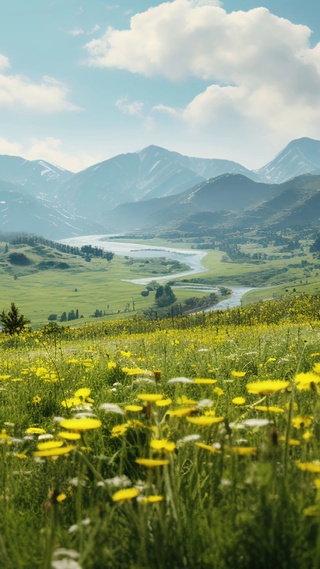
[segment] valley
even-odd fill
[[[154,311],[156,289],[148,290],[149,281],[171,285],[175,299],[170,310],[180,312],[187,299],[193,309],[207,309],[208,286],[214,295],[214,302],[246,304],[253,301],[301,293],[317,294],[319,290],[319,251],[309,252],[317,236],[320,216],[320,141],[304,138],[291,142],[281,153],[265,166],[256,171],[247,170],[239,164],[225,160],[193,158],[155,146],[150,146],[138,152],[119,155],[75,174],[40,160],[31,162],[16,157],[0,156],[0,286],[2,305],[15,301],[30,317],[34,326],[41,327],[50,322],[68,322],[69,315],[78,315],[72,325],[78,325],[98,317],[108,319],[139,315]],[[13,244],[12,237],[29,234],[68,245],[65,251],[44,244],[29,248],[27,243]],[[96,247],[112,251],[110,260],[92,256],[92,249],[86,254],[74,255],[74,247]],[[220,296],[220,287],[229,289],[226,299]],[[22,256],[19,263],[10,258],[11,253]],[[169,306],[154,313],[164,317]],[[232,301],[231,289],[236,289]]]
[[[168,282],[172,287],[178,303],[183,303],[191,297],[200,299],[206,297],[210,291],[218,294],[217,302],[224,301],[222,307],[233,306],[240,303],[244,305],[257,300],[272,299],[304,293],[317,295],[320,291],[319,278],[320,265],[315,254],[310,252],[314,230],[301,232],[254,233],[242,234],[241,241],[238,234],[221,234],[214,244],[209,237],[201,239],[173,237],[168,241],[162,236],[134,240],[131,234],[126,241],[124,236],[107,240],[107,236],[92,236],[70,239],[61,244],[69,247],[70,252],[75,245],[97,247],[116,253],[110,260],[97,257],[88,258],[57,250],[44,245],[10,244],[0,243],[0,295],[4,307],[14,301],[31,320],[34,328],[42,327],[53,321],[59,322],[64,313],[77,312],[80,317],[68,324],[73,326],[96,320],[97,316],[105,320],[142,315],[153,307],[156,293],[152,290],[145,296],[141,294],[151,281]],[[236,294],[223,300],[220,294],[220,287],[235,290]],[[18,265],[9,262],[18,254],[22,255],[28,260]]]

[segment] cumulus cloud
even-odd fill
[[[244,128],[252,134],[261,134],[270,138],[275,135],[286,141],[292,137],[305,135],[320,136],[320,108],[318,102],[320,87],[320,44],[312,48],[310,43],[311,31],[307,26],[295,24],[286,19],[278,17],[262,7],[246,11],[242,10],[227,13],[218,2],[207,0],[172,0],[131,17],[130,29],[120,30],[109,28],[102,36],[87,43],[85,47],[88,53],[87,64],[98,67],[122,69],[149,77],[161,76],[171,81],[182,82],[192,77],[208,83],[207,89],[201,91],[182,109],[163,105],[161,99],[154,109],[183,122],[191,128],[212,131],[219,125],[230,129],[230,135]]]
[[[0,154],[2,155],[19,156],[22,150],[22,146],[20,143],[12,142],[7,139],[3,137],[0,137]]]
[[[59,139],[52,137],[47,137],[43,139],[32,138],[26,146],[22,150],[21,156],[29,160],[37,160],[41,159],[69,170],[77,172],[97,163],[103,159],[101,156],[97,155],[94,156],[86,153],[79,153],[76,155],[70,153],[64,149],[63,142]]]
[[[50,113],[60,111],[77,111],[82,110],[68,100],[69,89],[64,84],[49,76],[43,76],[41,83],[34,83],[27,76],[4,73],[10,66],[8,58],[0,54],[0,107],[22,107],[39,112]]]
[[[2,54],[0,54],[0,71],[3,71],[9,68],[10,66],[9,59],[5,56]]]
[[[137,101],[129,102],[127,96],[122,96],[124,97],[121,97],[115,102],[115,106],[124,114],[133,116],[135,115],[139,117],[142,117],[142,112],[144,105],[145,104],[141,101]]]
[[[73,154],[65,149],[63,141],[54,137],[49,136],[42,139],[38,138],[32,138],[24,142],[23,144],[0,137],[0,155],[20,156],[28,160],[44,160],[50,163],[74,172],[80,171],[103,160],[105,158],[99,154],[94,155],[83,152]]]

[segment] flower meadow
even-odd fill
[[[318,297],[299,297],[226,311],[158,321],[127,320],[73,328],[55,327],[0,337],[0,556],[2,569],[165,569],[231,569],[307,569],[320,567],[320,302]]]

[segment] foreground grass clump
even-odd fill
[[[264,304],[218,314],[202,315],[163,322],[126,322],[80,328],[29,333],[15,337],[0,336],[0,558],[4,569],[54,568],[87,569],[209,568],[230,569],[307,569],[320,567],[320,454],[319,450],[320,390],[319,299],[301,298],[281,303]]]

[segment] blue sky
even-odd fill
[[[292,139],[304,136],[320,139],[320,7],[315,0],[267,0],[263,3],[253,0],[172,0],[168,2],[152,0],[0,0],[0,154],[20,155],[28,159],[44,159],[75,172],[123,152],[133,152],[153,143],[191,156],[232,159],[250,168],[258,168],[270,160]]]

